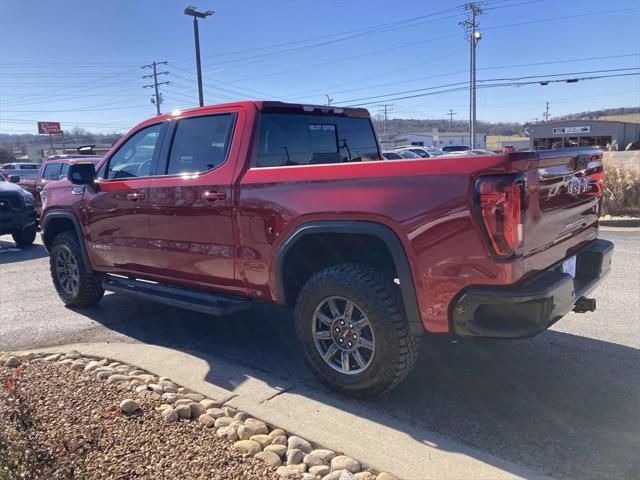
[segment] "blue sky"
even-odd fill
[[[336,104],[365,104],[374,115],[382,109],[377,104],[390,103],[391,118],[445,118],[451,107],[458,121],[468,118],[468,92],[463,90],[402,99],[398,98],[456,88],[444,86],[468,81],[468,43],[458,22],[466,17],[460,1],[389,0],[192,0],[200,10],[212,9],[217,13],[200,24],[206,104],[238,99],[276,99],[308,103],[325,103],[327,93]],[[72,0],[26,1],[0,0],[0,133],[35,132],[37,120],[61,121],[65,130],[78,126],[95,131],[123,131],[155,113],[141,67],[152,61],[168,61],[170,85],[161,88],[165,98],[163,112],[197,105],[192,22],[182,12],[189,2],[138,0],[82,1]],[[478,80],[583,72],[640,67],[640,0],[486,0],[486,12],[478,18],[483,37],[478,46]],[[631,76],[570,83],[478,89],[478,119],[493,121],[530,121],[541,117],[546,100],[550,102],[551,116],[601,108],[640,105],[640,76]]]

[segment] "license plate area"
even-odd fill
[[[575,279],[576,275],[576,270],[577,260],[576,256],[571,256],[562,262],[562,272],[568,274],[573,278]]]

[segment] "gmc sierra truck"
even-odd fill
[[[140,124],[118,142],[99,164],[77,162],[69,166],[68,181],[49,183],[43,191],[42,239],[49,252],[52,280],[62,301],[75,308],[97,304],[106,290],[216,315],[247,309],[255,302],[273,302],[295,309],[297,336],[310,366],[322,380],[342,393],[361,397],[381,394],[404,380],[416,360],[420,336],[427,332],[472,337],[521,338],[539,334],[567,313],[594,311],[595,300],[586,296],[610,270],[613,243],[598,238],[598,221],[602,200],[603,168],[601,151],[589,149],[411,160],[384,161],[367,110],[258,101],[209,106],[155,117]]]

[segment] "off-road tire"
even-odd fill
[[[14,241],[19,247],[26,246],[33,244],[35,240],[36,236],[36,225],[35,223],[30,226],[18,232],[11,234]]]
[[[379,395],[395,387],[406,378],[417,358],[419,347],[418,339],[410,335],[401,300],[399,288],[390,277],[367,264],[337,264],[314,275],[303,287],[298,297],[295,310],[296,332],[310,366],[321,380],[333,389],[350,396],[364,398]],[[312,329],[316,309],[329,296],[339,296],[351,300],[365,313],[369,320],[375,336],[375,344],[374,355],[369,366],[360,373],[353,375],[344,374],[335,370],[324,361],[314,342]]]
[[[59,296],[66,305],[74,307],[88,307],[94,305],[100,301],[104,294],[104,290],[102,287],[102,275],[93,273],[87,268],[77,236],[74,232],[66,231],[57,235],[52,242],[50,249],[50,272],[54,285]],[[61,285],[56,270],[55,260],[61,249],[66,249],[73,257],[77,264],[79,276],[77,291],[73,294],[68,293]]]

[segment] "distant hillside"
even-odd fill
[[[588,111],[551,118],[554,120],[574,120],[597,119],[601,117],[635,114],[640,113],[640,107],[621,107],[617,108],[611,108],[600,110]]]
[[[412,133],[432,132],[435,127],[441,132],[452,131],[458,131],[463,132],[468,131],[468,125],[467,121],[454,121],[452,127],[448,119],[431,119],[427,120],[411,119],[389,119],[386,128],[388,134],[392,135]],[[495,123],[478,121],[478,132],[490,135],[519,135],[523,134],[524,129],[533,122],[520,123],[516,122],[501,122]],[[589,111],[555,117],[550,118],[554,120],[593,119],[606,116],[633,114],[640,113],[640,107],[620,107]],[[383,133],[383,124],[382,119],[376,116],[374,123],[377,131]]]
[[[443,119],[429,120],[407,119],[388,119],[386,129],[387,133],[392,135],[412,133],[417,133],[432,132],[435,127],[440,132],[446,132],[450,131],[463,132],[468,131],[468,123],[465,121],[454,121],[451,128],[449,120]],[[523,129],[523,124],[515,122],[506,122],[494,123],[478,121],[478,132],[490,135],[514,135],[521,134]],[[374,119],[375,128],[379,133],[383,133],[383,122],[378,119]]]

